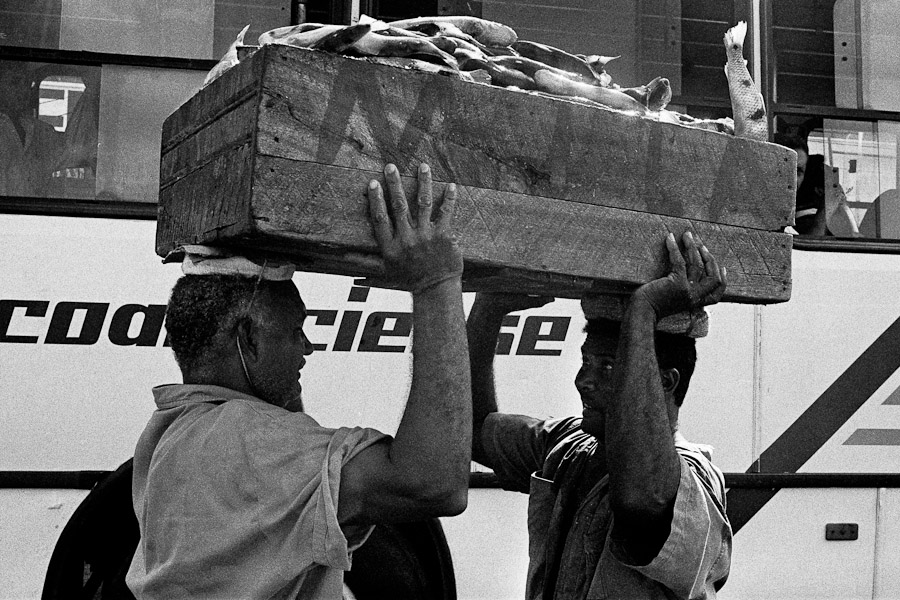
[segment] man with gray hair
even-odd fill
[[[462,256],[451,228],[456,186],[448,185],[440,205],[433,209],[431,175],[427,165],[420,165],[416,209],[411,215],[396,167],[388,165],[384,172],[394,217],[389,218],[380,184],[373,180],[368,189],[370,219],[385,262],[385,275],[412,292],[414,329],[412,382],[405,411],[394,437],[361,427],[324,428],[303,411],[300,373],[313,349],[303,330],[307,309],[291,279],[292,265],[231,255],[216,249],[189,247],[182,267],[186,274],[174,286],[165,323],[184,383],[154,388],[157,407],[137,445],[134,458],[133,502],[142,535],[126,581],[137,598],[342,598],[344,572],[350,568],[351,552],[363,543],[376,523],[411,521],[460,513],[466,508],[470,455],[471,411],[469,373],[461,289]]]
[[[467,323],[473,390],[473,460],[493,469],[504,489],[528,493],[529,566],[525,596],[530,600],[602,598],[714,598],[730,568],[731,532],[725,512],[724,482],[720,471],[712,465],[707,447],[687,442],[678,431],[678,416],[696,360],[695,339],[707,333],[705,306],[717,302],[725,291],[726,275],[710,252],[687,231],[682,253],[672,233],[665,240],[672,269],[667,276],[642,285],[627,299],[599,295],[583,297],[582,305],[587,321],[581,367],[575,381],[583,403],[583,417],[546,420],[498,413],[492,362],[503,317],[509,312],[541,306],[550,299],[499,294],[477,294]]]

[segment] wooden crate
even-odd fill
[[[223,245],[292,257],[301,269],[356,276],[379,276],[383,269],[367,215],[365,186],[389,161],[397,165],[411,191],[419,161],[431,164],[435,182],[457,182],[459,190],[455,222],[466,262],[465,289],[497,289],[577,297],[588,288],[623,293],[668,271],[663,241],[666,232],[695,231],[729,270],[728,302],[778,303],[790,299],[791,236],[780,232],[793,221],[796,154],[779,146],[655,121],[565,99],[466,82],[450,76],[420,72],[291,47],[264,46],[193,97],[166,120],[163,130],[160,199],[156,251],[162,256],[184,242]]]

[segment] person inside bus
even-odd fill
[[[806,140],[798,135],[783,133],[776,133],[774,137],[775,143],[794,150],[797,154],[796,182],[795,193],[796,197],[794,230],[801,235],[824,235],[825,217],[824,210],[824,200],[815,194],[815,187],[811,182],[816,177],[807,177],[807,171],[809,167],[809,152]]]
[[[672,233],[665,239],[672,268],[668,275],[639,287],[629,298],[586,295],[581,302],[587,321],[582,365],[574,382],[583,402],[583,416],[545,420],[499,412],[493,374],[493,361],[502,319],[509,312],[545,305],[550,299],[495,293],[477,293],[467,321],[473,389],[473,459],[494,471],[503,489],[528,493],[529,564],[525,591],[527,599],[640,598],[714,598],[730,571],[731,531],[725,511],[724,478],[711,461],[708,447],[688,442],[678,431],[678,416],[696,361],[695,339],[705,335],[709,324],[703,306],[717,302],[725,291],[727,275],[700,241],[685,232],[681,252]]]
[[[140,438],[134,456],[133,502],[142,535],[126,580],[137,598],[342,598],[344,572],[351,567],[351,552],[363,543],[376,523],[411,521],[458,514],[466,508],[470,457],[471,407],[468,357],[461,287],[462,256],[451,227],[456,186],[446,186],[441,203],[433,202],[431,175],[425,164],[418,171],[417,210],[411,216],[396,166],[387,165],[385,176],[393,217],[389,218],[381,185],[373,180],[368,189],[370,217],[385,264],[385,275],[412,292],[414,326],[412,380],[405,412],[394,437],[362,427],[324,428],[303,411],[299,373],[314,348],[303,331],[306,308],[291,278],[294,266],[225,255],[207,248],[187,247],[182,276],[172,289],[166,321],[170,342],[184,382],[153,389],[157,408]]]
[[[820,154],[810,154],[806,140],[798,135],[783,133],[775,133],[774,142],[794,150],[797,154],[797,174],[795,216],[794,230],[800,235],[824,236],[859,237],[859,227],[847,201],[846,195],[835,175],[837,171],[825,163],[825,157]]]
[[[0,195],[17,196],[40,196],[49,182],[52,174],[56,170],[62,151],[64,136],[51,125],[39,119],[36,113],[37,105],[32,70],[22,62],[0,61]]]

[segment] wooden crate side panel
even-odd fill
[[[253,223],[249,218],[250,195],[260,85],[265,63],[251,57],[225,73],[193,97],[164,122],[160,168],[160,190],[157,226],[157,252],[161,257],[182,243],[207,243],[248,232]]]
[[[233,105],[228,112],[217,115],[216,119],[205,123],[203,127],[194,130],[192,135],[181,139],[178,144],[171,145],[162,153],[160,165],[160,188],[164,189],[193,171],[200,169],[221,155],[233,152],[236,148],[248,145],[252,147],[254,142],[254,125],[258,111],[258,107],[255,96],[251,96],[239,104]],[[210,203],[222,200],[210,197]]]
[[[235,66],[197,93],[174,112],[164,121],[162,132],[162,154],[166,154],[171,147],[177,145],[196,132],[230,111],[237,105],[243,104],[249,97],[258,95],[265,65],[262,55],[251,57]],[[244,124],[243,128],[252,131],[256,125],[255,119]]]
[[[793,221],[796,158],[792,151],[775,145],[651,120],[564,100],[459,81],[450,77],[415,72],[300,49],[266,47],[258,54],[268,61],[259,120],[258,147],[261,154],[373,171],[392,161],[405,173],[413,174],[419,161],[431,163],[436,181],[453,181],[465,186],[574,201],[778,232]]]
[[[181,244],[215,244],[251,233],[255,223],[249,219],[252,180],[251,172],[254,155],[251,143],[247,143],[226,153],[221,153],[202,167],[193,171],[161,189],[157,222],[156,249],[158,255],[163,256]]]
[[[791,236],[685,219],[459,185],[455,226],[468,268],[489,277],[502,273],[533,273],[532,280],[550,278],[557,282],[574,281],[578,287],[590,280],[601,279],[607,287],[627,289],[665,274],[669,266],[663,240],[669,230],[680,236],[687,228],[699,235],[730,273],[726,301],[753,303],[785,302],[790,297]],[[256,238],[254,247],[303,256],[308,249],[318,258],[334,253],[335,261],[327,267],[343,275],[376,276],[380,274],[378,251],[369,220],[365,192],[368,180],[377,173],[261,156],[257,158],[252,209],[257,231],[266,241]],[[405,178],[409,198],[413,198],[414,179]]]

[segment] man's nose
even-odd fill
[[[596,380],[587,373],[585,369],[581,369],[578,373],[575,380],[576,388],[580,391],[590,392],[596,390]]]

